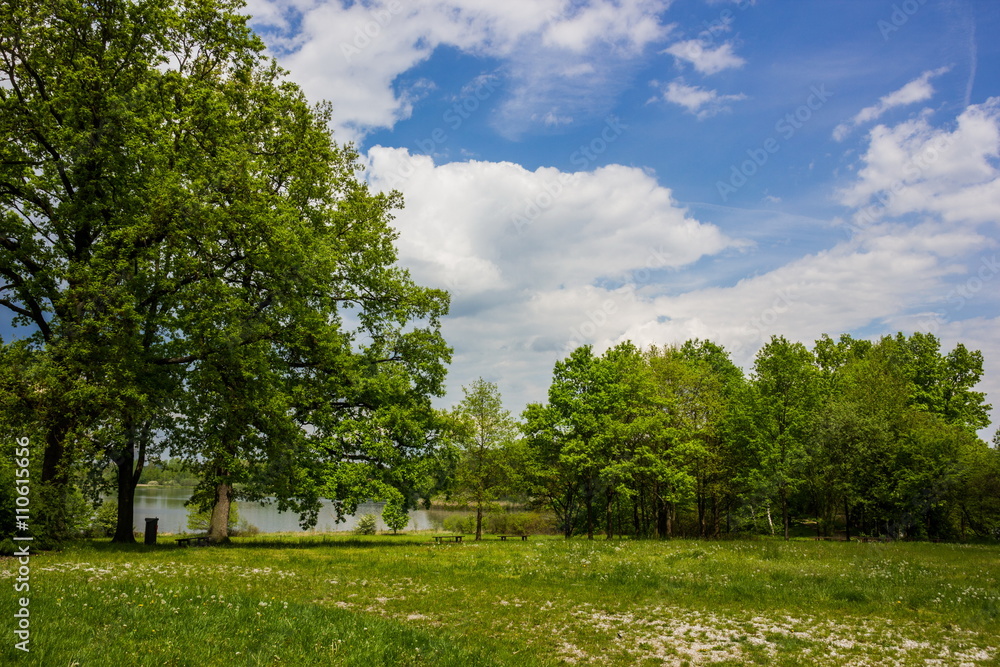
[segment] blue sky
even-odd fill
[[[310,98],[333,103],[335,138],[357,143],[373,188],[401,190],[407,205],[397,216],[400,259],[419,283],[450,290],[454,304],[443,330],[455,353],[443,407],[461,400],[461,387],[480,377],[498,383],[508,407],[517,414],[527,402],[545,400],[553,364],[583,342],[603,350],[621,341],[665,345],[700,336],[725,345],[745,369],[770,335],[779,334],[810,344],[823,333],[868,337],[920,330],[936,333],[949,350],[957,341],[984,352],[989,402],[1000,403],[1000,90],[1000,3],[992,0],[408,0],[248,0],[253,26]]]
[[[873,337],[896,332],[931,331],[950,349],[957,341],[984,352],[987,372],[983,387],[1000,406],[1000,264],[1000,41],[1000,4],[990,0],[844,0],[829,3],[788,0],[389,0],[351,4],[334,0],[250,0],[253,24],[308,96],[333,102],[336,136],[361,148],[372,187],[401,190],[407,205],[397,216],[401,260],[421,283],[451,290],[454,304],[444,332],[456,351],[444,406],[461,399],[460,387],[480,376],[498,383],[511,410],[545,399],[553,363],[583,342],[602,350],[620,341],[664,345],[700,336],[724,344],[744,368],[772,333],[811,343],[823,333]]]

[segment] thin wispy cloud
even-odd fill
[[[949,71],[951,67],[943,67],[935,70],[925,71],[921,76],[905,85],[901,88],[882,97],[876,104],[862,109],[849,121],[838,126],[834,129],[833,136],[836,141],[843,141],[853,129],[861,125],[875,121],[891,109],[926,101],[932,98],[935,92],[930,80]]]
[[[731,103],[746,99],[745,94],[721,94],[715,90],[710,90],[696,86],[687,85],[682,79],[677,79],[665,85],[653,81],[653,85],[660,88],[660,94],[659,98],[669,103],[679,105],[701,120],[732,110]]]

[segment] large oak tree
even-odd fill
[[[252,497],[274,496],[309,514],[319,494],[342,493],[343,465],[361,465],[361,476],[383,477],[392,463],[416,458],[426,440],[428,396],[439,392],[449,351],[439,335],[439,319],[447,310],[447,294],[417,287],[397,265],[390,212],[400,204],[397,194],[371,194],[360,179],[355,152],[330,141],[328,106],[313,106],[268,58],[233,0],[0,0],[0,236],[0,303],[27,329],[35,380],[23,396],[44,440],[40,479],[50,516],[57,518],[74,472],[111,462],[116,466],[119,500],[118,541],[132,540],[132,496],[147,452],[164,438],[200,466],[222,516],[237,483]]]

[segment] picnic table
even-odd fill
[[[509,538],[513,538],[520,537],[521,541],[525,541],[528,539],[528,535],[525,534],[521,535],[500,535],[498,536],[501,541],[505,541]]]
[[[192,542],[197,546],[209,546],[209,540],[208,536],[194,536],[192,537],[176,538],[177,546],[186,547],[190,546]]]
[[[450,541],[458,542],[462,542],[463,538],[463,535],[439,535],[434,537],[435,541],[438,543]]]

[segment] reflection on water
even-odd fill
[[[158,533],[169,533],[190,532],[187,528],[188,509],[183,505],[190,497],[193,489],[189,487],[144,487],[136,487],[135,498],[134,525],[136,531],[144,531],[146,517],[158,517]],[[240,521],[244,520],[264,532],[302,531],[298,521],[298,515],[293,512],[278,512],[275,505],[263,505],[256,502],[238,501],[238,510]],[[325,500],[314,531],[351,531],[356,525],[358,516],[373,514],[378,518],[378,530],[387,530],[381,519],[382,503],[367,503],[359,505],[356,515],[345,516],[343,522],[335,523],[336,516],[331,503]],[[410,523],[405,530],[418,530],[441,529],[444,517],[455,513],[447,510],[414,510],[409,513]]]

